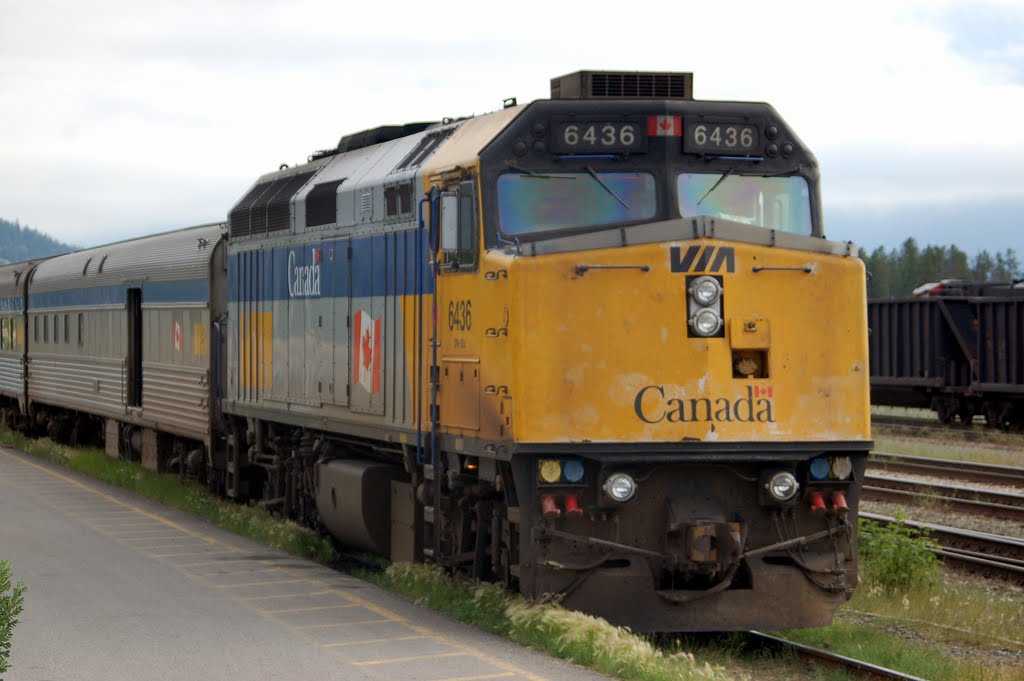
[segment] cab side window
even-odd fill
[[[441,221],[441,247],[444,257],[444,262],[453,270],[471,270],[477,267],[478,232],[475,181],[469,180],[460,183],[455,189],[444,192],[442,196]]]

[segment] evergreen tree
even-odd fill
[[[26,226],[22,226],[18,220],[10,221],[0,218],[0,263],[7,262],[16,262],[29,259],[45,257],[73,251],[76,247],[63,243],[31,228]]]

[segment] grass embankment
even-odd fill
[[[839,611],[835,623],[830,627],[785,632],[791,639],[935,681],[959,681],[966,678],[982,681],[1024,681],[1024,637],[1020,633],[1024,624],[1024,604],[1012,589],[1001,595],[943,573],[935,556],[930,551],[931,542],[898,522],[885,528],[869,521],[861,521],[861,578],[859,587],[850,603]]]
[[[881,452],[968,462],[1019,467],[1024,466],[1024,459],[1021,455],[1021,435],[999,434],[1008,441],[1005,445],[999,442],[972,442],[958,441],[954,438],[903,436],[884,434],[874,435],[875,449]]]
[[[952,586],[928,568],[905,583],[893,584],[893,577],[906,569],[899,561],[901,538],[864,552],[861,584],[853,600],[839,612],[836,625],[824,628],[786,632],[787,637],[936,681],[974,679],[985,681],[1024,681],[1024,674],[1011,663],[1004,667],[993,664],[993,657],[966,659],[956,650],[988,651],[1000,648],[1017,652],[1024,649],[1019,634],[1024,617],[1024,607],[1019,600],[998,599],[971,585]],[[550,605],[532,604],[495,586],[455,582],[428,566],[395,564],[382,573],[362,575],[369,580],[451,616],[520,643],[630,681],[654,681],[739,678],[820,679],[846,678],[833,672],[806,670],[788,660],[750,660],[727,643],[708,646],[684,644],[690,650],[657,648],[648,640],[598,619]],[[331,541],[293,523],[282,522],[265,511],[220,500],[196,485],[182,485],[175,477],[157,475],[130,463],[114,460],[96,449],[70,449],[45,440],[32,441],[0,429],[0,442],[194,514],[228,530],[297,555],[329,563],[339,558]]]

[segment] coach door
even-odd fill
[[[143,347],[142,336],[142,288],[129,288],[127,292],[127,315],[128,337],[126,379],[126,403],[129,408],[138,408],[142,406],[142,386],[143,382],[142,367],[142,351]]]

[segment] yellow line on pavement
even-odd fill
[[[285,609],[265,610],[259,610],[258,613],[266,615],[275,615],[291,613],[297,613],[328,610],[335,609],[345,609],[359,607],[355,604],[347,603],[320,606],[315,606]]]
[[[321,644],[324,648],[335,648],[374,644],[379,643],[388,643],[396,641],[421,640],[428,638],[426,635],[411,635],[405,636],[386,638],[363,639],[359,640]]]
[[[420,660],[435,659],[462,656],[473,656],[469,651],[455,651],[452,652],[424,655],[402,657],[378,660],[351,662],[356,666],[371,666],[400,663]]]
[[[490,679],[506,678],[511,676],[515,676],[517,672],[500,672],[502,673],[454,677],[448,677],[436,680],[437,681],[482,681]]]

